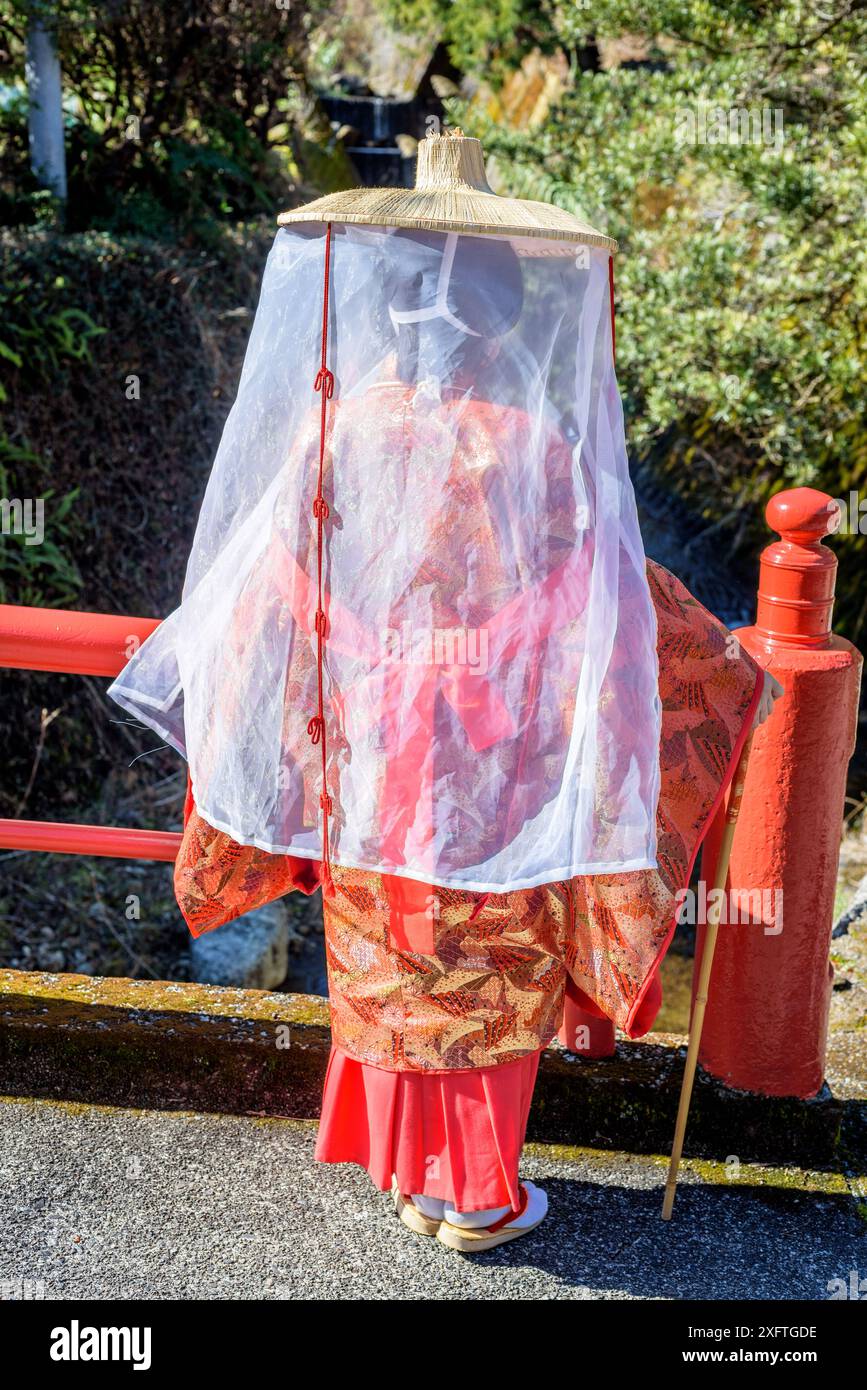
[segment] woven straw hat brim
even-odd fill
[[[491,235],[543,239],[564,244],[564,255],[568,244],[594,246],[616,253],[617,243],[570,213],[553,205],[503,196],[471,188],[400,189],[375,187],[356,188],[327,195],[296,209],[282,213],[278,219],[280,225],[315,222],[347,223],[470,235]]]

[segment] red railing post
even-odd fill
[[[746,650],[781,682],[786,692],[754,738],[747,780],[730,862],[730,886],[719,934],[700,1052],[703,1068],[730,1086],[766,1095],[815,1096],[823,1084],[832,974],[829,953],[848,763],[854,749],[862,658],[853,645],[830,631],[837,560],[821,540],[838,525],[837,509],[830,496],[806,487],[775,495],[766,509],[767,522],[782,536],[762,554],[756,624],[736,633]],[[702,879],[713,881],[718,822],[705,844]],[[704,942],[699,928],[697,960]]]

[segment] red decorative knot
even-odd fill
[[[313,508],[313,515],[317,520],[321,519],[326,520],[330,514],[328,505],[324,497],[318,496],[314,499]]]
[[[320,806],[327,816],[333,812],[333,802],[331,796],[326,792],[322,792],[320,795]]]
[[[330,399],[333,395],[334,387],[334,376],[330,369],[322,366],[318,371],[314,386],[315,392],[324,391],[326,399]]]
[[[325,612],[320,608],[315,615],[315,630],[318,636],[325,637],[327,633],[327,620]]]
[[[319,743],[324,730],[324,718],[318,714],[311,717],[307,726],[307,731],[314,745]]]

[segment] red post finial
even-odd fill
[[[769,527],[781,534],[784,540],[803,545],[820,542],[825,536],[834,532],[839,528],[841,517],[839,505],[827,494],[808,486],[777,493],[768,503],[765,514]]]
[[[829,495],[808,486],[778,493],[768,503],[765,514],[770,527],[780,533],[781,539],[768,546],[762,554],[756,625],[756,633],[771,649],[782,647],[814,648],[827,646],[830,638],[837,562],[833,553],[822,544],[823,538],[838,529],[841,519],[839,507]]]

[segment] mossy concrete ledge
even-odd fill
[[[0,1093],[111,1105],[311,1118],[317,1116],[330,1045],[328,1004],[320,997],[180,983],[4,971],[0,971]],[[551,1046],[543,1057],[528,1129],[529,1140],[654,1153],[670,1148],[684,1061],[684,1038],[656,1033],[639,1042],[620,1042],[614,1058],[593,1061]],[[694,1091],[688,1134],[688,1153],[709,1158],[822,1166],[838,1161],[841,1126],[864,1148],[863,1101],[833,1095],[827,1085],[815,1100],[761,1097],[729,1090],[700,1072]],[[847,1141],[847,1159],[857,1158]]]
[[[667,1153],[671,1147],[685,1063],[687,1038],[678,1035],[651,1033],[639,1041],[619,1041],[614,1057],[594,1061],[580,1058],[555,1045],[547,1050],[540,1067],[527,1138],[548,1144],[566,1142],[636,1153]],[[730,1089],[698,1068],[693,1090],[687,1132],[686,1152],[693,1156],[724,1161],[736,1156],[742,1162],[824,1167],[855,1162],[863,1172],[867,1157],[863,1120],[864,1102],[835,1095],[826,1083],[816,1098],[770,1097]],[[565,1142],[561,1136],[569,1132],[582,1137]]]
[[[205,985],[0,970],[0,1088],[7,1094],[149,1108],[173,1108],[249,1114],[274,1114],[301,1118],[317,1115],[330,1044],[328,1004],[319,997]]]

